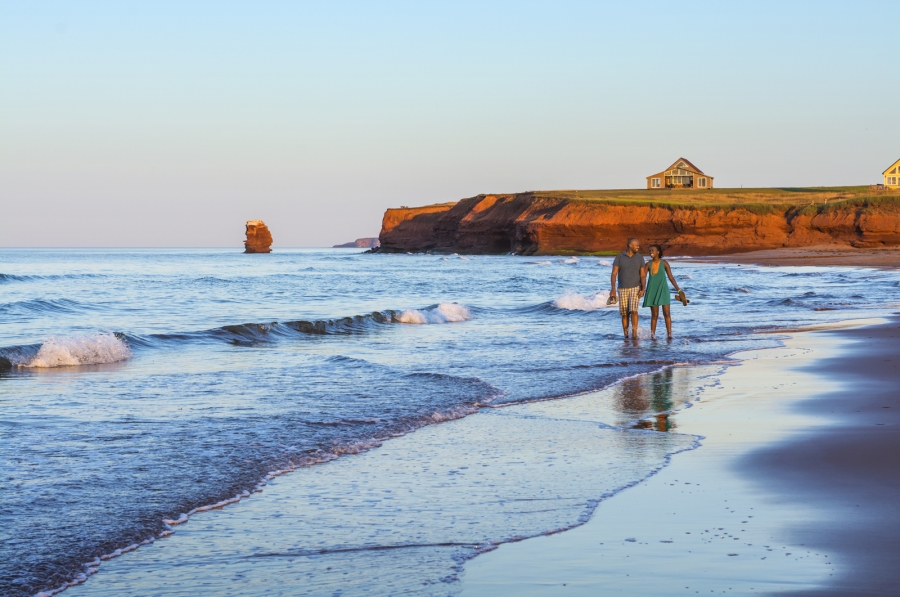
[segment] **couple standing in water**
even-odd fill
[[[614,303],[617,297],[625,337],[629,337],[629,324],[632,337],[637,338],[638,322],[638,310],[640,306],[640,298],[644,299],[643,306],[651,308],[651,336],[655,338],[660,307],[662,307],[668,339],[672,339],[672,326],[670,310],[670,291],[666,278],[670,280],[684,305],[688,302],[671,272],[670,266],[663,258],[663,249],[658,245],[650,245],[651,260],[646,262],[640,252],[640,244],[637,238],[629,238],[626,250],[618,255],[613,262],[611,281],[610,303]]]

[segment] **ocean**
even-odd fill
[[[649,384],[670,387],[671,372],[690,364],[725,363],[734,352],[777,345],[781,328],[880,315],[900,305],[900,272],[859,268],[763,267],[701,263],[689,258],[670,257],[673,271],[693,302],[672,305],[675,339],[667,343],[662,319],[656,340],[649,338],[649,309],[642,310],[640,339],[623,341],[617,307],[605,307],[612,258],[367,254],[351,249],[281,250],[269,255],[244,255],[235,250],[74,250],[0,249],[0,406],[2,481],[0,488],[0,595],[23,596],[58,587],[84,573],[90,561],[165,536],[184,515],[224,501],[250,497],[275,472],[309,466],[310,483],[327,484],[333,460],[373,450],[422,428],[508,404],[551,400],[598,390],[652,372]],[[379,582],[396,582],[396,576],[372,573],[361,561],[379,562],[381,571],[402,557],[412,585],[445,579],[444,559],[460,560],[460,548],[532,536],[580,523],[587,506],[647,477],[677,451],[694,447],[696,438],[650,424],[653,415],[677,409],[692,397],[658,390],[646,405],[612,404],[600,413],[596,441],[609,455],[609,467],[559,500],[571,506],[526,511],[481,504],[479,524],[446,532],[440,517],[412,517],[394,525],[390,537],[364,539],[355,526],[341,527],[340,544],[376,594]],[[517,472],[519,499],[553,490],[579,475],[575,456],[562,475],[532,470]],[[373,547],[418,546],[427,565],[409,568],[410,554],[380,549],[354,550],[355,541]],[[497,445],[478,448],[498,452],[515,442],[499,417],[484,419],[497,422]],[[435,490],[432,503],[452,511],[457,497]],[[327,519],[328,504],[317,503],[320,521]],[[310,546],[322,544],[311,530]]]

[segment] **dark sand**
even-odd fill
[[[823,516],[792,528],[796,543],[835,555],[843,562],[842,573],[830,587],[790,595],[900,595],[900,317],[886,325],[826,332],[857,341],[853,350],[838,357],[816,360],[807,367],[808,372],[834,380],[839,390],[799,403],[798,408],[809,414],[833,413],[834,424],[773,447],[760,450],[745,460],[746,470],[762,482],[769,483],[789,499],[814,505]]]
[[[703,261],[774,266],[851,266],[889,268],[900,268],[900,248],[854,248],[849,246],[821,245],[798,248],[783,248],[704,258],[697,258],[697,261]]]
[[[559,534],[502,546],[469,562],[463,580],[463,597],[486,597],[501,594],[523,596],[663,595],[720,594],[745,595],[900,595],[900,449],[900,317],[886,320],[860,321],[795,331],[782,348],[740,353],[741,364],[714,376],[718,383],[690,393],[699,397],[692,408],[673,415],[678,432],[703,436],[701,449],[676,455],[668,467],[636,486],[602,503],[584,526]],[[708,375],[702,367],[694,369],[697,381]],[[543,408],[567,408],[562,400]]]

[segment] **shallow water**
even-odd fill
[[[302,250],[248,256],[228,251],[97,251],[1,250],[0,257],[0,365],[0,397],[4,486],[0,498],[4,540],[0,546],[0,593],[25,596],[73,578],[91,559],[161,533],[164,520],[252,489],[268,471],[364,450],[421,426],[467,415],[483,404],[554,398],[601,388],[626,377],[676,364],[716,361],[737,350],[773,345],[777,336],[754,333],[776,327],[868,316],[895,305],[899,273],[849,268],[759,268],[670,261],[693,302],[687,308],[674,304],[675,342],[656,341],[622,342],[617,309],[604,307],[610,260],[471,256],[470,260],[427,255],[367,255],[351,250]],[[680,443],[660,434],[642,433],[652,459],[617,468],[615,482],[640,479]],[[603,415],[601,433],[620,434],[638,412],[625,401]],[[529,529],[556,528],[562,523],[550,517],[529,522]],[[629,462],[623,443],[610,442],[611,459]],[[687,396],[668,396],[655,410],[671,409]],[[401,536],[422,524],[411,519],[395,531]],[[508,523],[499,514],[489,522],[500,530]],[[328,477],[328,465],[315,474]]]

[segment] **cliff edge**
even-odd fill
[[[481,195],[452,203],[412,208],[387,209],[380,234],[381,252],[435,251],[468,253],[567,254],[608,253],[620,251],[629,237],[638,237],[644,246],[655,242],[681,255],[719,255],[766,249],[832,244],[860,247],[900,247],[900,192],[873,192],[866,187],[762,189],[718,189],[703,191],[563,191]]]

